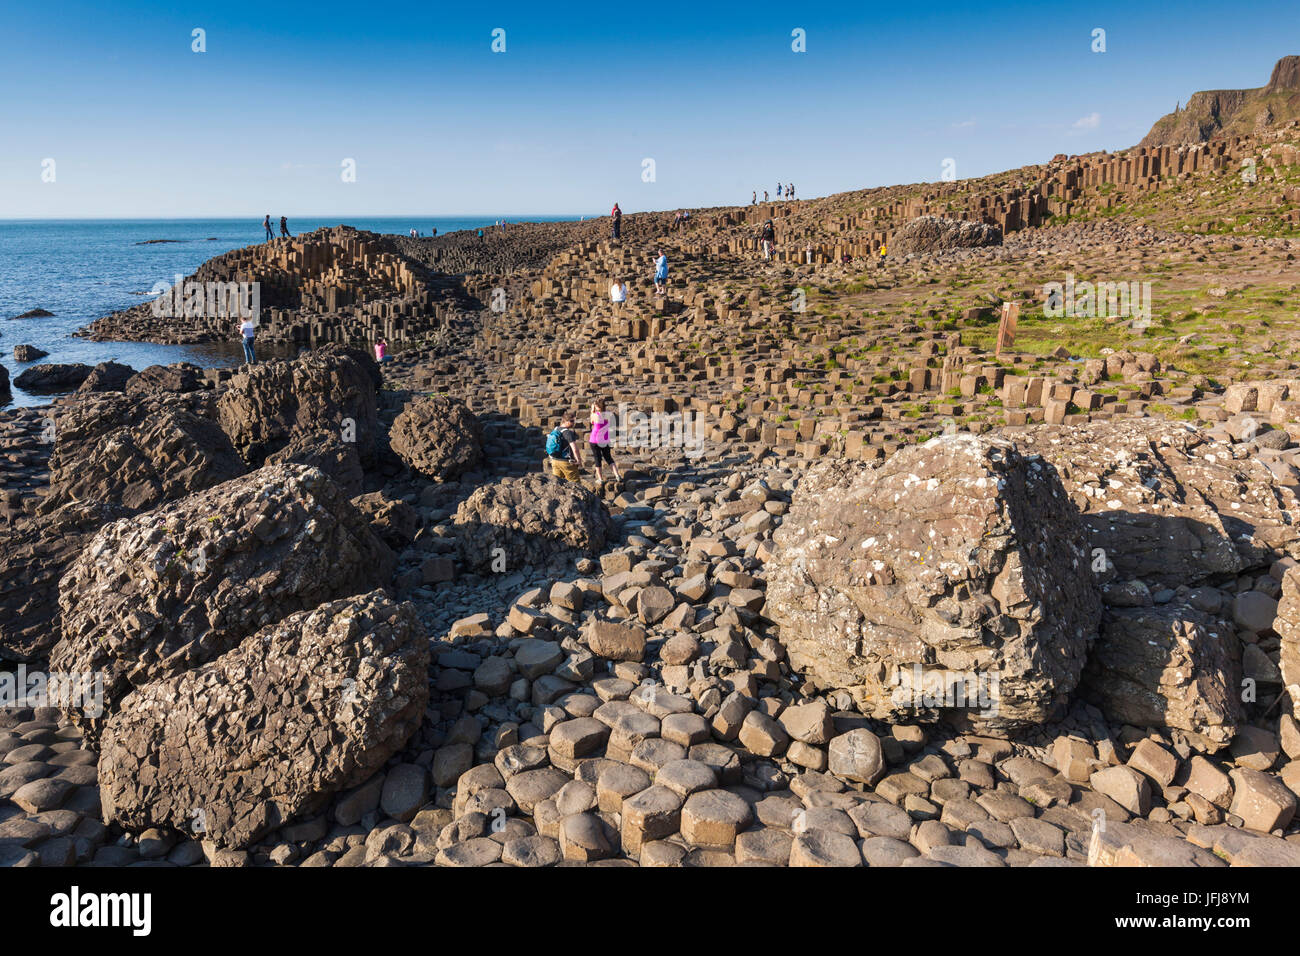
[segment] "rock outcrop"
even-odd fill
[[[877,470],[833,461],[816,467],[803,479],[786,520],[774,538],[776,553],[770,561],[765,615],[777,623],[792,665],[825,686],[848,689],[863,712],[882,719],[954,717],[990,730],[1013,729],[1043,721],[1060,711],[1079,680],[1089,643],[1095,638],[1101,605],[1090,575],[1084,532],[1054,470],[1040,461],[1024,459],[1008,441],[956,434],[900,451]],[[946,694],[949,678],[965,683]]]
[[[889,255],[896,257],[912,254],[926,254],[957,249],[966,249],[999,245],[1002,241],[1002,230],[997,226],[985,223],[946,219],[938,216],[928,215],[916,218],[903,227],[889,242],[888,249]]]
[[[266,468],[102,529],[72,564],[59,589],[64,635],[51,654],[51,668],[71,673],[104,672],[105,710],[111,712],[130,689],[198,667],[227,651],[256,630],[326,601],[383,586],[392,575],[393,555],[374,535],[337,486],[320,471],[294,464]]]
[[[78,363],[71,364],[42,364],[27,368],[14,379],[14,384],[28,391],[38,393],[52,393],[76,390],[92,372],[92,366]]]
[[[1249,134],[1269,125],[1280,125],[1300,118],[1300,56],[1283,56],[1275,65],[1267,85],[1261,88],[1196,92],[1177,110],[1160,118],[1137,146],[1152,147],[1206,142],[1215,137]]]
[[[1067,426],[1039,426],[1013,436],[1024,453],[1038,453],[1055,466],[1065,487],[1082,516],[1096,564],[1113,566],[1118,577],[1171,586],[1194,584],[1209,577],[1267,566],[1282,555],[1300,556],[1300,539],[1294,522],[1300,517],[1300,501],[1293,487],[1282,484],[1260,460],[1234,457],[1231,447],[1212,440],[1204,432],[1187,424],[1152,419]]]
[[[598,497],[580,485],[534,474],[519,478],[508,478],[479,488],[457,508],[454,521],[461,556],[468,566],[485,571],[500,559],[507,571],[544,566],[557,556],[574,551],[592,556],[604,547],[610,528],[609,513]]]
[[[1080,695],[1098,706],[1109,720],[1141,727],[1165,727],[1181,730],[1203,750],[1216,751],[1230,742],[1243,715],[1241,704],[1241,676],[1239,643],[1230,625],[1216,621],[1188,606],[1172,604],[1158,607],[1110,608],[1104,615],[1099,639],[1093,647],[1083,678]]]
[[[101,745],[100,786],[104,818],[129,828],[168,827],[191,833],[223,847],[241,847],[320,804],[333,793],[365,781],[399,751],[422,721],[428,697],[429,642],[410,604],[396,604],[377,591],[293,614],[262,628],[211,662],[175,676],[149,682],[128,695],[105,727]]]
[[[135,373],[131,367],[115,362],[110,361],[98,364],[76,389],[80,393],[117,392],[124,391],[128,381]]]
[[[19,344],[14,347],[13,351],[14,359],[20,362],[31,362],[46,357],[49,353],[39,348],[29,344]]]
[[[217,402],[218,421],[238,450],[250,464],[259,464],[269,455],[286,446],[297,436],[325,431],[338,435],[340,440],[355,443],[361,462],[368,463],[373,457],[378,427],[375,384],[369,370],[351,354],[321,350],[290,361],[276,361],[255,365],[235,376]]]
[[[299,464],[319,469],[334,481],[349,499],[356,497],[363,491],[364,474],[355,443],[343,441],[339,434],[331,432],[297,433],[286,445],[266,458],[266,465],[289,464]]]
[[[431,395],[416,399],[406,405],[394,421],[389,435],[391,448],[411,468],[425,477],[437,481],[451,480],[476,466],[482,459],[482,427],[477,418],[463,403],[442,395]]]

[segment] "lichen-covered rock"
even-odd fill
[[[247,469],[224,433],[212,418],[212,403],[196,395],[193,400],[103,395],[89,396],[71,406],[56,422],[54,450],[50,460],[50,492],[40,504],[44,514],[73,501],[113,502],[131,514],[243,475]]]
[[[339,436],[340,440],[355,444],[363,465],[372,461],[378,429],[376,390],[370,371],[353,355],[346,352],[321,350],[290,361],[274,361],[251,366],[233,378],[218,400],[217,420],[248,463],[261,464],[267,456],[287,446],[296,436],[326,431]]]
[[[287,445],[267,457],[265,464],[272,465],[290,463],[304,465],[319,469],[334,481],[348,498],[354,498],[363,491],[364,475],[355,443],[343,441],[337,433],[319,432],[311,434],[296,434]]]
[[[998,226],[977,222],[954,220],[932,215],[926,215],[914,219],[897,232],[888,243],[888,251],[891,258],[914,253],[922,254],[948,250],[1000,245],[1002,241],[1002,231]]]
[[[480,487],[459,506],[453,519],[461,557],[468,566],[481,570],[490,569],[500,558],[508,571],[543,566],[556,556],[575,550],[592,556],[603,548],[611,527],[608,511],[598,497],[580,485],[536,474],[518,478],[509,478]]]
[[[1140,727],[1165,727],[1181,730],[1204,750],[1214,752],[1230,742],[1243,715],[1240,700],[1240,655],[1233,629],[1185,605],[1171,604],[1157,607],[1111,608],[1104,613],[1099,640],[1094,644],[1081,682],[1080,695],[1100,708],[1107,719]]]
[[[1293,489],[1279,482],[1264,464],[1251,458],[1234,459],[1232,449],[1188,424],[1153,419],[1101,422],[1075,426],[1042,426],[1029,428],[1012,436],[1023,452],[1040,454],[1055,465],[1088,530],[1091,548],[1104,550],[1104,562],[1115,567],[1118,576],[1176,587],[1269,564],[1284,554],[1300,557],[1300,536],[1294,523],[1300,516],[1300,500]]]
[[[776,554],[769,560],[765,615],[780,625],[780,637],[793,667],[825,686],[848,689],[863,712],[881,719],[943,717],[989,730],[1011,729],[1046,720],[1061,710],[1076,685],[1099,620],[1100,603],[1090,572],[1083,529],[1052,468],[1040,460],[1025,460],[1009,441],[965,435],[946,436],[899,452],[877,469],[834,460],[813,468],[798,487],[789,513],[775,536]]]
[[[442,395],[428,395],[410,402],[394,420],[390,433],[390,444],[393,450],[410,468],[435,481],[452,480],[482,461],[482,428],[477,417],[463,403]]]
[[[101,740],[99,781],[104,820],[132,829],[169,826],[226,847],[242,848],[269,831],[318,806],[332,794],[365,781],[398,752],[421,723],[428,698],[429,643],[411,604],[391,602],[380,590],[294,614],[263,628],[203,667],[145,685],[129,694],[106,724]]]
[[[332,481],[319,471],[295,464],[266,468],[103,528],[73,563],[59,586],[63,636],[51,654],[51,668],[71,673],[104,672],[105,711],[110,712],[130,688],[174,675],[212,660],[258,629],[326,601],[384,586],[391,577],[395,559]],[[100,721],[84,722],[93,735]],[[71,709],[70,717],[82,721],[80,710]]]

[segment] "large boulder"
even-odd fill
[[[825,687],[847,688],[861,711],[879,719],[946,719],[994,732],[1046,721],[1060,712],[1077,683],[1099,620],[1100,602],[1089,568],[1084,531],[1053,469],[1042,461],[1025,459],[1009,441],[957,434],[904,449],[876,469],[847,462],[828,462],[814,467],[800,483],[786,519],[774,537],[776,552],[767,564],[766,616],[777,623],[792,666]]]
[[[554,558],[576,551],[592,556],[602,550],[610,530],[610,519],[606,507],[596,495],[580,485],[537,474],[517,478],[509,478],[480,487],[458,507],[453,519],[461,557],[468,566],[483,571],[502,565],[511,572],[524,568],[544,566]]]
[[[1300,500],[1292,487],[1281,484],[1264,464],[1251,458],[1234,459],[1232,448],[1213,440],[1189,424],[1153,419],[1101,422],[1075,426],[1037,426],[1018,433],[1013,438],[1025,454],[1038,453],[1055,465],[1068,494],[1082,515],[1092,549],[1100,549],[1105,555],[1093,555],[1096,567],[1113,567],[1117,577],[1176,587],[1265,565],[1283,555],[1300,556],[1300,537],[1294,524],[1300,517]]]
[[[98,363],[91,372],[81,383],[76,390],[80,393],[120,392],[125,389],[127,382],[136,372],[129,366],[111,361]]]
[[[442,395],[428,395],[408,403],[394,421],[389,435],[391,448],[411,469],[435,481],[451,480],[476,466],[483,458],[481,423],[472,411],[461,402]]]
[[[115,503],[131,514],[235,478],[247,469],[221,428],[213,420],[211,403],[196,395],[193,400],[105,395],[88,397],[70,406],[55,424],[56,443],[50,459],[50,491],[39,507],[46,514],[72,501],[96,500]]]
[[[181,362],[170,365],[152,365],[133,375],[125,386],[126,393],[133,395],[145,395],[157,392],[170,392],[179,393],[195,391],[204,387],[204,372],[202,368],[190,363]]]
[[[1279,665],[1286,692],[1290,699],[1293,716],[1300,720],[1300,567],[1291,567],[1285,573],[1282,580],[1282,589],[1273,628],[1280,637],[1280,650]]]
[[[318,470],[295,464],[266,468],[103,528],[73,563],[59,586],[63,637],[51,654],[51,669],[74,674],[103,673],[106,709],[109,713],[131,688],[169,677],[211,661],[260,628],[326,601],[387,585],[396,563],[391,551],[372,534],[363,518],[328,477]],[[99,720],[84,721],[91,735],[98,731]],[[68,712],[75,721],[83,721],[83,713],[74,708]]]
[[[19,344],[14,347],[13,351],[14,359],[20,362],[32,362],[48,356],[48,352],[30,344]]]
[[[92,372],[92,366],[79,363],[71,364],[44,364],[32,366],[26,369],[14,379],[14,384],[27,391],[37,393],[69,392],[75,390]]]
[[[888,242],[888,250],[891,257],[913,254],[925,254],[955,249],[962,249],[1001,245],[1003,237],[1001,229],[997,226],[984,223],[948,219],[932,215],[926,215],[914,219],[897,232]]]
[[[127,696],[105,726],[100,748],[99,785],[104,820],[133,830],[169,826],[226,847],[243,848],[269,831],[321,805],[331,794],[364,782],[401,749],[421,723],[428,698],[429,643],[411,604],[391,602],[380,590],[294,614],[263,628],[203,667],[144,685]]]
[[[1109,608],[1103,618],[1099,640],[1094,644],[1081,682],[1080,695],[1100,708],[1109,720],[1141,727],[1164,727],[1183,731],[1201,750],[1216,751],[1230,742],[1244,716],[1240,700],[1241,678],[1239,642],[1231,628],[1186,605],[1170,604],[1157,607]]]
[[[355,443],[343,441],[339,434],[328,432],[296,434],[286,446],[266,457],[266,465],[289,463],[305,465],[321,470],[335,482],[349,499],[356,497],[363,491],[364,474]]]
[[[269,455],[288,445],[296,436],[328,431],[355,445],[363,465],[373,460],[378,425],[375,383],[368,369],[354,355],[338,351],[309,352],[298,359],[255,364],[233,378],[218,400],[218,421],[238,450],[250,464],[260,464]]]
[[[44,657],[60,638],[59,603],[59,582],[68,566],[102,525],[123,516],[125,511],[116,504],[95,500],[72,503],[40,517],[21,518],[5,529],[0,554],[0,659],[30,663]]]

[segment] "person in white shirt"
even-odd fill
[[[256,363],[253,345],[255,330],[256,325],[252,318],[245,318],[241,323],[239,329],[241,334],[244,354],[246,362],[251,365]]]
[[[620,278],[616,277],[610,289],[610,296],[612,305],[615,313],[620,312],[622,305],[627,301],[627,283]]]

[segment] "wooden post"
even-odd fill
[[[1014,342],[1016,332],[1019,307],[1017,303],[1005,302],[1002,307],[996,342],[995,357],[999,357],[1003,349],[1010,349]]]

